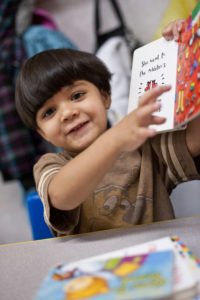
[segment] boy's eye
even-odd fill
[[[76,101],[81,99],[85,94],[85,92],[76,92],[72,94],[71,99],[71,100]]]
[[[54,113],[55,109],[54,108],[50,108],[48,109],[42,114],[42,118],[48,118],[49,117]]]

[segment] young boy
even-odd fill
[[[122,227],[128,227],[138,224],[170,219],[174,216],[169,194],[176,185],[187,180],[200,179],[193,158],[200,154],[200,146],[198,129],[200,125],[199,117],[189,124],[186,131],[180,131],[156,136],[156,132],[148,125],[164,123],[165,119],[151,115],[160,107],[156,100],[161,94],[169,90],[170,86],[157,87],[141,97],[139,107],[127,115],[114,127],[107,129],[107,117],[106,110],[110,107],[111,97],[109,80],[111,76],[107,69],[99,59],[92,54],[71,50],[58,49],[42,52],[29,59],[24,65],[18,78],[16,89],[16,107],[22,119],[26,125],[38,131],[48,141],[65,151],[59,153],[50,153],[43,156],[34,167],[34,174],[37,190],[43,202],[45,211],[45,219],[50,228],[58,235],[87,232]],[[168,26],[164,34],[168,39],[178,36],[181,26],[181,22],[175,22]]]

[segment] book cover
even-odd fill
[[[112,257],[105,259],[98,259],[87,261],[83,261],[76,264],[63,265],[53,269],[50,273],[43,285],[37,296],[36,300],[49,299],[60,300],[75,299],[79,300],[84,299],[91,299],[98,300],[109,299],[118,300],[139,299],[143,300],[148,299],[169,299],[172,294],[173,286],[173,251],[168,250],[164,251],[152,252],[140,255],[124,256]]]
[[[67,279],[73,279],[76,273],[77,278],[85,272],[87,273],[95,272],[92,274],[97,274],[99,271],[108,275],[114,273],[118,261],[118,266],[120,266],[120,261],[123,262],[126,257],[129,259],[140,257],[140,262],[144,264],[145,260],[141,260],[148,254],[157,253],[164,253],[168,251],[173,254],[173,260],[170,253],[170,260],[168,261],[169,265],[166,270],[171,270],[171,263],[173,263],[172,276],[171,274],[172,284],[172,289],[170,287],[168,281],[168,293],[170,289],[174,299],[179,300],[191,299],[194,300],[200,299],[199,287],[200,277],[200,260],[194,256],[190,249],[186,245],[179,237],[165,237],[137,245],[99,255],[75,262],[76,263],[65,264],[51,270],[44,281],[35,299],[35,300],[52,299],[58,300],[63,299],[82,299],[80,298],[67,298],[64,287]],[[133,263],[123,265],[121,265],[121,270],[131,270]],[[96,298],[82,298],[85,299],[127,299],[123,297],[121,298],[111,298],[105,298],[101,295],[96,296]],[[103,272],[103,265],[108,266],[112,266],[110,271]],[[166,286],[157,289],[166,292]],[[158,266],[160,260],[155,259],[154,261]],[[126,277],[130,278],[128,273],[124,273]],[[96,268],[95,266],[99,265],[100,261],[100,269]],[[135,299],[132,295],[130,299]],[[162,264],[163,269],[165,265],[166,264]],[[59,278],[64,280],[55,280]],[[153,299],[157,299],[154,296]]]
[[[175,251],[179,257],[181,264],[181,266],[184,265],[182,271],[179,267],[179,271],[175,277],[175,282],[177,286],[176,290],[178,295],[181,296],[177,299],[185,299],[182,295],[181,291],[184,291],[184,296],[185,296],[187,300],[189,298],[189,294],[192,295],[192,299],[195,300],[200,300],[200,259],[194,255],[187,245],[179,238],[180,237],[175,236],[171,238],[172,242],[173,242]],[[187,287],[187,289],[185,289],[186,285],[184,281],[180,280],[180,275],[181,277],[183,273],[185,278],[192,278],[193,282],[193,289],[190,281],[191,288]],[[179,282],[178,285],[176,283],[177,282]],[[187,273],[186,277],[185,273]],[[189,284],[188,280],[187,281]]]
[[[194,256],[191,250],[183,242],[180,238],[176,236],[177,237],[165,237],[145,243],[123,249],[102,255],[100,257],[105,258],[114,257],[118,255],[129,255],[140,254],[158,251],[170,250],[174,252],[174,259],[173,282],[173,289],[174,299],[179,300],[185,300],[193,299],[196,295],[200,295],[199,285],[200,281],[200,262],[198,258]],[[92,260],[96,258],[90,258]],[[198,298],[194,298],[197,300]]]
[[[159,116],[165,116],[167,120],[166,120],[165,124],[153,126],[159,131],[169,131],[183,128],[184,125],[195,117],[200,113],[200,27],[200,3],[198,3],[190,16],[185,21],[179,42],[171,41],[167,41],[163,38],[154,41],[140,48],[135,50],[133,60],[128,110],[129,112],[138,106],[139,97],[149,90],[159,85],[169,84],[173,87],[170,91],[162,95],[158,100],[161,104],[161,109],[155,114]]]

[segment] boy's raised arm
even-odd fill
[[[134,151],[144,143],[146,139],[152,137],[156,134],[155,130],[149,128],[149,124],[160,124],[164,122],[165,118],[153,116],[152,113],[158,110],[160,105],[156,100],[162,93],[169,90],[171,86],[161,86],[150,91],[141,97],[140,103],[138,108],[130,113],[115,126],[104,133],[92,143],[89,147],[67,163],[51,181],[48,188],[48,192],[51,203],[55,207],[62,210],[71,210],[79,206],[94,190],[97,185],[122,152],[127,151]]]

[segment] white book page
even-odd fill
[[[156,85],[170,84],[173,88],[168,92],[164,93],[158,100],[161,104],[161,110],[154,114],[160,116],[165,116],[167,120],[164,124],[160,125],[151,125],[158,131],[167,131],[173,129],[174,121],[174,111],[175,101],[176,81],[177,58],[178,50],[178,44],[174,41],[167,41],[163,38],[161,38],[144,46],[134,51],[132,71],[129,99],[128,113],[134,109],[138,106],[139,97],[143,95],[146,91],[152,88]]]

